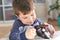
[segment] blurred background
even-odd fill
[[[9,34],[15,19],[17,18],[14,13],[12,6],[12,0],[0,0],[0,39],[3,38],[7,38],[8,39]],[[55,10],[50,11],[50,13],[48,12],[50,9],[50,5],[54,5],[53,4],[55,5],[57,0],[33,0],[34,5],[35,7],[35,11],[37,15],[37,17],[41,19],[42,22],[48,22],[48,23],[53,25],[56,30],[56,31],[60,30],[60,24],[59,25],[57,20],[58,14],[59,13]],[[60,0],[58,2],[60,6]],[[60,21],[58,22],[60,23]],[[59,8],[60,8],[60,7],[59,6]]]

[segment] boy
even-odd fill
[[[41,23],[40,22],[36,17],[35,11],[34,10],[33,1],[31,0],[13,0],[13,8],[17,17],[17,18],[14,23],[13,26],[13,27],[10,34],[9,39],[10,40],[24,40],[33,39],[34,38],[36,34],[36,30],[34,28],[35,25],[40,25]]]

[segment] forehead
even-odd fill
[[[32,12],[31,10],[28,14],[24,15],[21,11],[20,16],[23,17],[27,17],[31,15],[32,14],[34,14],[34,9]]]

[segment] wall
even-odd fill
[[[40,4],[35,4],[35,9],[37,16],[37,17],[42,18],[46,18],[47,14],[46,7],[44,3],[38,3]]]
[[[52,19],[57,19],[58,14],[56,10],[52,10],[54,11],[51,11],[49,16],[48,17]],[[46,0],[47,10],[48,11],[49,10],[49,6],[53,4],[55,4],[56,0]]]

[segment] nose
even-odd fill
[[[30,24],[31,22],[32,24],[33,19],[31,16],[29,19]]]

